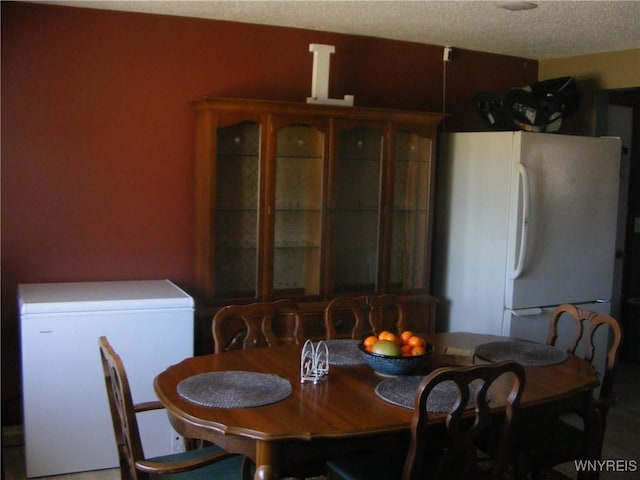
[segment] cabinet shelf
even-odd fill
[[[224,245],[217,244],[216,247],[217,250],[230,250],[234,251],[243,250],[249,250],[253,251],[258,247],[255,243],[251,245],[232,244]]]
[[[287,248],[320,248],[320,244],[316,243],[306,242],[282,242],[274,244],[274,248],[286,249]],[[256,244],[242,244],[234,243],[236,244],[220,245],[221,244],[216,245],[216,250],[254,250],[257,248]]]
[[[292,208],[284,207],[280,207],[276,206],[275,212],[297,213],[321,213],[323,209],[319,208],[315,208],[309,207],[310,208],[300,207]]]
[[[427,208],[402,208],[394,207],[393,209],[394,213],[407,214],[411,214],[422,213],[427,211]]]
[[[375,158],[357,156],[341,155],[340,159],[343,161],[352,162],[361,162],[365,163],[368,162],[372,163],[379,164],[381,159],[379,157]]]
[[[329,211],[337,213],[361,213],[363,214],[376,213],[380,210],[378,206],[361,207],[353,206],[355,207],[343,207],[328,209]]]
[[[220,159],[236,159],[240,158],[251,159],[256,159],[260,158],[258,153],[253,153],[231,152],[219,152],[218,155]]]
[[[399,159],[397,162],[397,163],[402,164],[425,164],[429,162],[423,159]]]
[[[304,242],[282,242],[274,244],[274,248],[279,249],[314,249],[321,248],[319,244]]]
[[[282,160],[309,161],[318,160],[322,161],[323,159],[324,158],[320,155],[306,155],[303,154],[299,155],[277,155],[278,160]]]
[[[254,213],[258,211],[259,210],[255,207],[244,207],[238,206],[240,207],[222,207],[217,209],[218,212],[229,213],[247,213],[245,212]]]

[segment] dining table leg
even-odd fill
[[[275,442],[256,441],[256,471],[254,476],[254,480],[276,480],[280,478],[278,468],[278,462],[280,454],[278,446]]]

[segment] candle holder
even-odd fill
[[[302,350],[300,366],[300,370],[301,384],[310,381],[316,384],[327,376],[329,371],[329,353],[328,348],[325,342],[321,341],[315,344],[311,340],[307,340],[304,345]]]

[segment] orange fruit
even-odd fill
[[[401,340],[402,340],[403,344],[408,344],[408,340],[415,334],[411,331],[406,330],[408,331],[403,331],[400,336]]]
[[[388,331],[382,331],[378,336],[379,340],[387,340],[395,342],[397,342],[397,338],[396,335]]]
[[[370,347],[378,341],[378,338],[372,335],[365,338],[363,345],[366,347]]]
[[[424,346],[413,346],[411,350],[411,355],[415,356],[422,355],[426,353],[426,350]]]
[[[393,334],[392,333],[386,330],[383,331],[381,331],[378,335],[378,339],[381,340],[387,339],[388,336]]]
[[[404,356],[411,356],[412,354],[412,349],[417,347],[411,347],[410,345],[406,344],[401,346],[401,355]]]
[[[423,338],[413,335],[415,336],[410,337],[407,343],[413,347],[421,346],[423,347],[425,346],[425,342]]]

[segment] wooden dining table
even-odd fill
[[[408,440],[413,410],[392,404],[376,395],[375,388],[385,378],[374,372],[368,365],[330,365],[328,376],[317,383],[300,381],[300,360],[302,345],[284,346],[233,351],[189,358],[168,368],[156,377],[154,387],[159,400],[166,407],[169,420],[177,432],[187,438],[201,439],[215,443],[230,452],[243,454],[256,462],[255,480],[273,480],[284,476],[305,477],[324,473],[324,461],[337,455],[370,448],[383,450]],[[286,398],[266,405],[246,408],[219,408],[197,404],[183,397],[178,391],[178,385],[185,380],[203,373],[226,371],[255,372],[273,374],[290,381],[292,391]],[[591,408],[592,390],[599,385],[597,374],[589,362],[569,354],[566,360],[553,365],[525,367],[526,385],[521,401],[521,409],[539,410],[549,414],[569,411],[575,408]],[[427,340],[435,349],[425,365],[425,373],[442,365],[445,360],[443,349],[472,350],[485,343],[509,338],[469,333],[439,333],[428,336]],[[507,384],[503,389],[499,386],[490,392],[492,408],[497,412],[504,408]],[[432,414],[429,421],[443,422],[446,414]],[[477,358],[468,362],[483,362]]]

